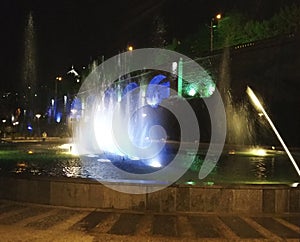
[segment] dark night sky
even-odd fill
[[[288,2],[284,0],[155,0],[126,0],[120,1],[112,0],[108,1],[92,0],[77,1],[73,0],[54,0],[50,1],[32,0],[3,0],[0,4],[0,23],[1,35],[0,40],[1,92],[17,89],[22,79],[22,66],[24,57],[24,33],[29,11],[33,13],[36,42],[36,52],[38,79],[40,84],[49,83],[59,74],[63,75],[69,70],[72,64],[78,69],[87,64],[97,57],[104,55],[108,58],[125,49],[130,42],[136,48],[151,47],[151,38],[153,34],[152,22],[155,15],[163,16],[166,26],[169,39],[172,37],[183,38],[197,29],[199,25],[209,23],[211,17],[220,11],[224,13],[233,9],[238,9],[257,18],[267,18],[273,15],[274,11],[278,11],[281,4]]]

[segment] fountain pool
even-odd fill
[[[64,177],[94,179],[100,181],[132,183],[168,183],[168,181],[158,180],[135,180],[130,177],[130,172],[138,173],[142,174],[154,172],[160,169],[163,164],[154,161],[150,166],[135,160],[127,159],[125,168],[123,157],[111,157],[101,154],[88,154],[82,160],[77,156],[70,153],[70,144],[62,145],[61,141],[52,143],[42,142],[31,143],[27,142],[13,143],[3,143],[0,147],[0,175],[27,176],[44,176],[56,178]],[[296,186],[299,182],[299,178],[294,168],[284,150],[279,147],[261,147],[239,146],[225,146],[219,162],[209,175],[203,179],[198,178],[199,170],[203,162],[207,149],[208,144],[199,144],[200,147],[197,153],[194,161],[185,174],[174,184],[207,185],[250,184],[287,184],[291,186]],[[124,177],[124,172],[118,173],[114,170],[109,169],[111,164],[127,171],[129,175]],[[185,150],[181,155],[183,167],[185,165],[184,160],[189,155],[188,145],[186,145]],[[169,142],[166,148],[170,151],[176,150],[177,142]],[[291,151],[296,160],[300,160],[300,149],[295,149]],[[167,160],[173,158],[166,155],[161,158]]]

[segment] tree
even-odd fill
[[[271,38],[281,35],[300,32],[300,5],[294,4],[289,6],[285,6],[280,9],[278,13],[274,14],[270,19],[262,20],[256,20],[250,16],[237,12],[226,13],[226,16],[219,20],[215,30],[214,31],[214,48],[215,50],[224,48],[230,46]],[[198,56],[209,51],[209,27],[204,25],[198,29],[198,31],[188,37],[182,42],[180,46],[177,46],[176,50],[187,54],[198,55]]]
[[[166,26],[162,18],[158,15],[156,15],[153,20],[153,28],[154,28],[152,40],[153,47],[163,47],[167,44],[166,35]]]

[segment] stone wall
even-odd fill
[[[81,207],[108,209],[120,209],[140,211],[164,212],[168,213],[185,212],[248,213],[284,213],[289,212],[294,213],[300,212],[300,188],[295,188],[287,186],[252,185],[234,186],[210,186],[206,187],[192,186],[172,186],[153,193],[137,194],[129,194],[117,192],[98,182],[92,180],[82,179],[72,179],[26,178],[2,177],[0,180],[0,198],[17,201],[61,206],[76,207]],[[147,191],[150,185],[128,184],[113,184],[126,190],[130,186],[135,186],[142,191]]]

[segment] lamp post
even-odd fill
[[[217,26],[213,23],[217,20],[219,20],[223,17],[222,16],[220,13],[215,16],[216,17],[211,18],[210,27],[210,51],[212,52],[214,48],[214,28]]]
[[[39,120],[41,116],[41,114],[36,114],[35,116],[37,119],[37,125],[38,133],[38,137],[40,137],[40,127]]]
[[[57,100],[58,90],[58,82],[62,80],[62,77],[61,76],[57,76],[55,80],[55,97]]]
[[[55,79],[55,94],[54,101],[55,99],[54,108],[54,116],[55,118],[57,112],[57,108],[58,92],[58,82],[62,81],[62,77],[61,76],[57,76]]]

